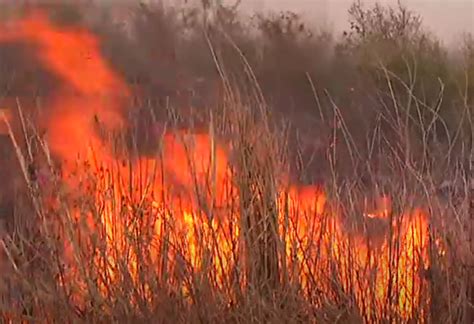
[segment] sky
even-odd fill
[[[412,10],[418,13],[422,16],[425,27],[436,35],[447,44],[455,43],[463,32],[469,32],[474,33],[474,0],[402,0],[402,3]],[[312,21],[320,21],[326,26],[330,27],[337,32],[342,32],[347,26],[347,11],[353,0],[242,0],[242,4],[245,9],[262,11],[275,10],[291,10],[302,14],[308,19]],[[398,0],[379,0],[380,3],[396,5]],[[362,3],[370,4],[374,4],[376,0],[366,0]]]

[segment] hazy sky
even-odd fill
[[[425,26],[448,44],[452,44],[463,32],[469,32],[474,33],[474,0],[401,0],[401,2],[422,16]],[[320,23],[332,28],[337,32],[341,32],[348,27],[347,19],[348,19],[347,11],[354,0],[241,0],[241,7],[250,11],[273,10],[277,11],[286,10],[290,10],[303,14],[308,22]],[[146,2],[162,1],[171,4],[190,2],[200,3],[201,0],[140,0]],[[366,4],[373,4],[378,1],[383,4],[397,5],[397,0],[360,0]],[[113,3],[127,2],[137,3],[139,0],[95,0],[99,1]],[[20,0],[0,0],[0,3],[14,3]],[[234,3],[239,0],[221,0],[227,3]]]
[[[406,4],[408,8],[421,14],[426,27],[433,32],[447,43],[450,43],[455,40],[453,38],[466,31],[474,33],[474,0],[403,0],[402,3]],[[253,10],[275,10],[290,9],[293,11],[299,12],[314,20],[321,20],[337,31],[340,31],[347,27],[347,10],[350,6],[353,0],[242,0],[242,4],[246,7]],[[380,0],[377,2],[396,5],[397,0]],[[365,0],[364,3],[371,4],[376,2],[373,0]]]

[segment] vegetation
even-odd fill
[[[359,1],[349,8],[349,29],[341,38],[326,31],[309,30],[298,16],[288,13],[241,17],[237,8],[218,4],[181,8],[139,4],[121,7],[68,5],[43,7],[52,21],[62,28],[82,26],[98,37],[101,53],[119,79],[113,83],[119,97],[119,114],[126,122],[118,128],[112,121],[117,115],[105,109],[92,116],[85,104],[95,105],[97,93],[72,95],[64,80],[40,59],[33,42],[5,41],[0,27],[0,106],[10,107],[13,117],[0,122],[0,219],[3,228],[0,243],[0,312],[6,322],[280,322],[433,322],[468,323],[474,319],[473,226],[474,48],[472,35],[467,35],[458,52],[452,53],[423,27],[420,17],[403,6],[365,8]],[[61,128],[58,134],[73,138],[83,116],[90,117],[97,143],[88,154],[76,158],[76,151],[88,138],[57,149],[59,141],[45,125]],[[31,8],[11,6],[2,20],[17,20]],[[82,109],[75,124],[67,120],[66,105]],[[101,76],[98,65],[90,84],[97,84]],[[388,197],[390,202],[380,213],[380,199]],[[408,216],[417,209],[425,217]],[[115,105],[115,98],[100,104]],[[64,150],[73,152],[64,160]]]

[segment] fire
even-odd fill
[[[8,128],[7,123],[10,123],[12,118],[11,115],[11,111],[8,109],[4,109],[0,108],[0,135],[4,135],[8,134]]]
[[[119,130],[127,124],[122,114],[130,92],[126,84],[100,54],[100,41],[88,31],[73,27],[59,27],[53,24],[40,12],[16,22],[13,28],[0,29],[0,41],[26,41],[35,47],[37,57],[61,82],[61,86],[48,101],[50,112],[42,122],[48,131],[47,139],[51,152],[63,162],[62,169],[65,182],[77,196],[93,196],[94,211],[86,214],[88,230],[99,232],[104,241],[88,245],[94,266],[101,272],[97,279],[100,293],[106,298],[113,293],[108,288],[127,279],[137,286],[144,274],[143,266],[156,267],[156,274],[174,273],[168,280],[189,294],[190,290],[184,283],[185,274],[213,270],[207,274],[215,288],[229,292],[232,273],[241,262],[241,215],[238,190],[234,184],[229,148],[207,133],[191,134],[184,131],[164,134],[157,141],[161,141],[161,153],[154,158],[142,157],[125,164],[100,135],[99,124],[109,130]],[[429,302],[419,299],[428,286],[421,274],[429,265],[428,250],[428,217],[422,210],[408,211],[393,218],[389,197],[383,197],[376,210],[366,213],[366,219],[380,219],[391,227],[392,235],[383,234],[383,239],[375,243],[370,241],[364,233],[350,232],[344,222],[341,212],[322,189],[312,186],[279,188],[277,203],[278,215],[278,234],[284,245],[283,257],[278,261],[289,274],[289,281],[297,283],[308,299],[322,306],[312,291],[320,291],[329,299],[337,299],[335,285],[342,287],[339,296],[344,295],[347,303],[353,303],[367,319],[380,318],[388,304],[403,319],[413,318]],[[79,266],[74,259],[76,246],[69,241],[65,246],[65,259],[73,265],[68,280],[79,280]],[[95,177],[84,186],[84,174],[91,170]],[[78,208],[71,207],[71,213],[78,219],[83,216]],[[77,158],[85,163],[77,166]],[[137,251],[136,246],[147,246]],[[142,290],[151,290],[148,284]]]

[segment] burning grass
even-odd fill
[[[469,317],[469,271],[466,266],[470,260],[467,182],[457,189],[461,199],[455,203],[451,194],[444,202],[434,192],[434,181],[430,172],[420,171],[410,155],[409,147],[395,147],[383,137],[379,149],[384,148],[392,181],[383,185],[373,172],[369,188],[357,180],[341,179],[337,173],[338,147],[345,145],[353,165],[365,162],[358,155],[338,106],[333,101],[334,131],[325,156],[331,167],[326,184],[304,185],[294,180],[289,171],[290,157],[284,129],[274,121],[250,68],[242,57],[246,75],[247,92],[233,82],[211,46],[224,89],[219,106],[204,113],[207,126],[182,128],[178,123],[180,110],[168,107],[168,121],[155,136],[156,150],[151,154],[142,154],[134,145],[140,138],[129,139],[131,124],[122,113],[132,92],[125,81],[101,55],[98,40],[86,30],[56,26],[39,12],[17,23],[14,29],[0,31],[0,40],[20,40],[30,42],[36,48],[38,58],[62,84],[47,101],[51,114],[39,119],[40,126],[48,130],[43,138],[19,104],[16,113],[19,132],[8,117],[4,121],[17,155],[25,182],[28,201],[16,214],[15,222],[1,240],[3,276],[0,306],[6,321],[51,321],[250,322],[429,322],[437,319],[440,310],[446,320],[457,322]],[[409,115],[398,112],[397,119],[400,135],[407,132]],[[384,69],[388,84],[399,81]],[[460,169],[456,179],[467,179],[466,170]],[[402,101],[392,92],[391,97],[397,107]],[[421,132],[426,135],[427,128],[421,123]],[[451,244],[455,237],[460,244]]]

